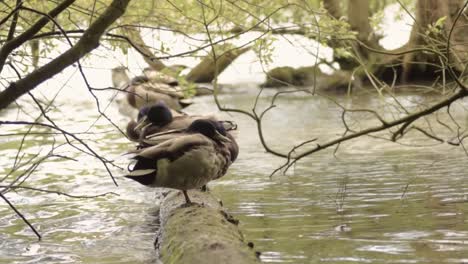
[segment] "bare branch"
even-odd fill
[[[0,188],[19,189],[29,190],[46,193],[60,195],[66,196],[71,198],[82,199],[88,199],[101,197],[109,195],[113,195],[118,196],[120,195],[114,192],[106,192],[101,194],[93,195],[75,195],[59,191],[45,189],[21,185],[21,186],[17,185],[11,186],[4,185],[0,185]]]
[[[13,16],[12,21],[10,25],[10,26],[7,38],[7,42],[13,39],[15,31],[16,31],[16,27],[18,19],[19,13],[19,11],[16,11]],[[22,6],[22,2],[21,0],[17,0],[16,3],[15,10],[16,10]],[[1,73],[1,69],[0,71]]]
[[[10,207],[30,228],[35,234],[38,238],[40,241],[42,237],[41,236],[39,233],[34,227],[27,219],[12,203],[0,192],[0,196]]]
[[[9,13],[8,14],[7,16],[0,20],[0,26],[7,22],[10,17],[16,14],[21,7],[22,6],[22,2],[21,4],[17,6]]]
[[[89,155],[93,156],[99,160],[100,160],[102,164],[103,164],[115,185],[118,186],[118,185],[112,173],[109,168],[108,164],[114,165],[112,162],[104,158],[98,154],[81,139],[72,133],[66,131],[56,126],[37,122],[15,121],[0,121],[0,125],[4,124],[5,125],[31,125],[45,127],[53,129],[59,131],[63,134],[69,145],[74,146],[68,139],[66,136],[70,136],[71,137],[77,141],[82,145],[90,152]]]
[[[26,31],[14,38],[6,42],[0,50],[0,72],[2,71],[3,67],[8,56],[12,51],[20,46],[29,40],[45,26],[49,21],[48,17],[44,17],[40,19]],[[51,17],[55,17],[62,12],[68,7],[76,1],[74,0],[65,0],[49,12],[48,15]],[[4,108],[1,106],[2,101],[0,98],[0,109]]]
[[[78,42],[71,48],[47,64],[26,76],[22,79],[10,84],[9,87],[0,93],[0,109],[3,109],[24,94],[33,89],[38,85],[57,74],[65,68],[76,62],[81,58],[99,46],[99,40],[100,38],[108,27],[123,14],[130,0],[114,0],[101,16],[94,21],[85,32]],[[69,3],[74,1],[68,0]],[[47,21],[47,18],[42,18]]]
[[[406,123],[425,116],[433,113],[438,110],[450,106],[454,102],[464,97],[468,96],[468,90],[461,89],[456,93],[452,95],[452,96],[441,101],[427,108],[399,119],[377,126],[373,127],[350,134],[346,136],[335,139],[327,142],[320,145],[319,144],[314,148],[303,152],[294,157],[293,161],[290,163],[295,163],[302,158],[311,154],[318,151],[340,143],[365,135],[388,129],[392,127]]]

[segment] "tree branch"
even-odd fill
[[[31,125],[44,127],[56,130],[61,132],[64,136],[68,144],[73,147],[81,151],[82,152],[94,157],[100,160],[103,165],[106,169],[112,180],[117,187],[118,185],[108,165],[109,164],[116,166],[112,162],[103,157],[99,155],[87,144],[81,139],[72,133],[66,131],[56,126],[43,123],[36,122],[16,121],[0,121],[0,125]],[[86,148],[90,152],[87,152],[78,148],[71,143],[67,137],[68,135],[77,141]]]
[[[12,210],[14,210],[17,215],[27,224],[36,235],[37,236],[39,240],[41,240],[41,236],[31,223],[27,220],[21,212],[20,213],[13,204],[0,192],[0,197],[9,205]]]
[[[107,192],[99,194],[93,195],[75,195],[64,192],[39,188],[27,186],[17,185],[10,186],[4,185],[0,185],[0,188],[17,189],[31,190],[32,191],[41,192],[51,194],[61,195],[66,196],[71,198],[82,199],[88,199],[101,197],[109,195],[114,195],[118,196],[120,195],[114,192]]]
[[[19,11],[18,11],[14,13],[8,34],[7,39],[7,41],[9,41],[13,39],[15,31],[16,31],[17,21],[18,21]],[[16,10],[22,6],[22,4],[21,0],[17,0],[15,10]]]
[[[299,160],[313,153],[355,138],[377,132],[385,130],[395,126],[408,123],[425,116],[433,113],[445,107],[449,106],[454,102],[464,97],[468,96],[468,91],[464,89],[460,89],[458,92],[447,98],[427,108],[404,117],[390,122],[386,122],[381,125],[362,130],[324,143],[325,144],[317,144],[314,148],[304,151],[297,155],[292,157],[292,161],[288,161],[278,169],[289,167],[295,163]]]
[[[12,51],[20,46],[29,40],[45,26],[49,21],[48,17],[43,17],[40,19],[28,29],[24,32],[16,37],[6,42],[0,50],[0,72],[2,71],[3,67],[8,56]],[[76,1],[74,0],[65,0],[60,4],[50,11],[48,14],[51,17],[55,17],[62,12],[72,4]]]
[[[9,87],[0,93],[0,110],[5,108],[10,104],[20,97],[33,89],[38,85],[57,74],[67,67],[78,61],[81,58],[99,46],[99,41],[105,30],[124,13],[127,6],[130,0],[114,0],[99,18],[92,24],[88,28],[78,42],[71,48],[47,64],[26,76],[22,79],[10,84]],[[43,18],[47,20],[49,18]]]

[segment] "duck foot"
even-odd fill
[[[186,202],[179,207],[184,208],[185,208],[193,206],[203,207],[205,206],[204,203],[199,204],[201,203],[192,202],[189,197],[187,193],[187,191],[182,191],[183,195],[184,193],[185,200]]]
[[[180,208],[188,208],[199,204],[195,203],[185,203],[181,205],[180,204]]]
[[[187,204],[189,205],[192,204],[192,203],[188,195],[186,190],[182,190],[182,192],[184,196],[186,203]]]

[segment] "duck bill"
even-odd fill
[[[134,131],[141,130],[145,129],[146,128],[151,125],[151,123],[147,118],[147,116],[145,116],[141,118],[138,122],[134,129]]]
[[[221,142],[227,143],[231,143],[231,140],[227,137],[221,134],[217,131],[216,130],[214,138],[218,141]]]
[[[169,130],[152,134],[147,135],[146,138],[149,139],[155,138],[166,135],[181,133],[185,132],[185,129],[171,129],[173,130]]]
[[[219,121],[222,125],[226,131],[237,130],[237,124],[235,122],[226,120],[222,120],[224,121]]]

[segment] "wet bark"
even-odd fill
[[[227,263],[240,264],[259,263],[255,252],[252,248],[253,244],[248,245],[244,240],[243,236],[238,227],[238,221],[226,212],[217,200],[212,195],[198,191],[190,191],[189,195],[192,202],[196,203],[189,206],[182,206],[185,202],[183,195],[178,191],[171,191],[163,200],[161,204],[160,215],[161,228],[156,243],[160,259],[164,263],[201,263],[210,264]]]

